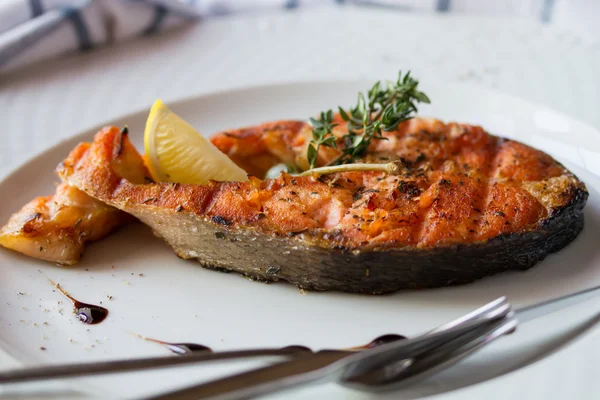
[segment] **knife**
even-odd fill
[[[22,368],[0,372],[0,384],[16,383],[30,381],[83,376],[101,374],[116,373],[159,368],[185,365],[206,362],[257,357],[261,356],[284,357],[295,357],[302,353],[292,349],[259,349],[253,350],[226,351],[214,353],[194,353],[176,357],[167,356],[87,363],[79,363],[60,365]],[[523,323],[586,300],[600,294],[600,285],[585,290],[518,309],[515,313],[518,320]]]
[[[319,352],[315,354],[305,356],[223,378],[146,398],[144,400],[188,400],[193,399],[230,400],[252,398],[286,389],[304,384],[315,383],[325,378],[339,380],[344,373],[344,367],[361,360],[364,354],[357,354],[353,356],[346,356]],[[574,305],[596,296],[600,293],[600,285],[581,291],[521,308],[512,312],[510,317],[521,324]],[[400,363],[400,368],[408,369],[413,363],[413,359],[418,355],[408,346],[402,349],[402,345],[415,339],[409,339],[400,343],[390,343],[378,349],[369,350],[369,352],[380,351],[385,351],[387,347],[398,346],[402,352],[395,355],[395,359]],[[404,349],[404,358],[401,354]],[[401,375],[402,371],[397,374]]]

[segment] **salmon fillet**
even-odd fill
[[[287,280],[304,289],[381,293],[407,288],[432,287],[469,282],[487,275],[510,269],[526,269],[570,243],[583,228],[583,210],[587,197],[585,185],[559,163],[544,153],[517,142],[496,137],[475,126],[422,119],[413,119],[401,124],[396,131],[385,133],[386,140],[373,142],[363,161],[380,163],[400,159],[404,172],[397,177],[378,172],[350,172],[308,177],[294,176],[284,173],[279,178],[263,180],[253,177],[247,182],[212,182],[205,186],[167,183],[150,183],[144,180],[143,159],[119,129],[111,126],[99,132],[91,146],[82,143],[58,168],[59,176],[68,184],[109,205],[133,215],[148,225],[183,258],[196,258],[206,267],[236,272],[260,280]],[[273,165],[282,162],[303,168],[310,129],[304,122],[281,121],[254,127],[224,132],[213,137],[212,142],[243,168],[261,177]],[[337,156],[339,150],[326,148],[318,156],[322,165]],[[341,139],[345,128],[340,124],[335,133]]]
[[[90,196],[67,183],[59,184],[54,195],[36,198],[27,204],[19,211],[12,215],[8,222],[0,231],[0,245],[29,256],[67,266],[75,265],[80,260],[86,243],[100,240],[124,224],[134,220],[132,216]],[[117,146],[111,167],[134,182],[143,182],[148,173],[144,164],[139,162],[139,155],[134,159],[126,159],[126,155],[135,152],[134,147],[128,152]],[[79,145],[71,154],[84,153],[89,149],[90,144]]]
[[[12,215],[7,224],[0,231],[0,245],[32,257],[64,265],[74,265],[79,261],[83,252],[85,243],[101,239],[123,224],[133,218],[129,215],[102,202],[93,198],[73,187],[63,183],[58,186],[55,195],[36,198],[26,205],[18,212]]]

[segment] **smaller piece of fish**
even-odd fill
[[[129,215],[92,198],[78,189],[64,183],[58,186],[55,194],[51,196],[37,197],[27,204],[19,211],[11,216],[10,220],[0,231],[0,245],[32,257],[68,266],[76,264],[80,259],[86,242],[98,240],[106,236],[123,223],[132,219]]]
[[[70,266],[77,264],[82,256],[85,243],[102,239],[122,225],[135,219],[130,215],[91,197],[68,183],[63,183],[58,186],[54,195],[36,198],[27,204],[19,211],[12,215],[8,222],[0,231],[0,245],[31,257],[53,262],[61,265]],[[120,144],[114,149],[115,153],[110,168],[118,171],[129,179],[139,183],[145,182],[149,174],[139,156],[133,160],[127,157],[132,151],[124,152]],[[71,154],[84,154],[91,145],[87,143],[82,143],[73,150]],[[127,132],[120,132],[119,136],[121,140],[127,136]],[[69,167],[61,163],[60,168]],[[132,146],[129,142],[123,146]]]

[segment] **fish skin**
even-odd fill
[[[56,171],[65,182],[106,203],[133,215],[148,225],[183,258],[197,258],[203,266],[237,272],[259,280],[287,280],[302,288],[317,290],[338,290],[368,293],[384,293],[406,288],[434,287],[468,282],[508,269],[526,269],[570,243],[583,228],[583,208],[587,199],[586,186],[559,163],[544,153],[517,142],[492,136],[479,127],[415,118],[400,125],[397,131],[384,134],[389,139],[374,142],[364,160],[382,162],[400,158],[407,167],[402,176],[389,176],[379,172],[347,172],[317,177],[298,177],[283,173],[278,179],[262,180],[253,177],[247,182],[212,182],[205,186],[170,183],[145,183],[141,174],[130,176],[144,161],[126,137],[121,137],[117,128],[109,126],[98,133],[92,145],[84,151],[75,149]],[[250,157],[264,157],[253,167],[259,174],[280,161],[301,163],[307,141],[307,125],[289,120],[278,139],[276,123],[221,133],[212,138],[212,142],[238,163],[251,163]],[[337,149],[324,149],[319,162],[325,163],[335,157]],[[335,132],[340,139],[345,129],[341,126]]]

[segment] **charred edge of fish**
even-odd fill
[[[221,216],[212,216],[211,218],[212,222],[225,226],[229,226],[233,223],[232,222]]]
[[[557,220],[568,218],[564,215],[569,215],[575,212],[579,211],[583,217],[582,211],[586,203],[589,196],[589,192],[585,188],[578,186],[580,187],[571,187],[569,191],[569,197],[571,197],[571,201],[569,201],[567,205],[549,210],[549,215],[546,219],[541,222],[541,226],[552,225],[556,219]]]
[[[203,263],[201,262],[202,267],[208,269],[223,273],[234,273],[237,271],[230,269],[232,268],[223,267],[208,263]]]
[[[120,156],[123,150],[123,146],[125,138],[127,137],[129,132],[128,127],[126,124],[122,129],[120,133],[120,138],[119,143],[117,149],[117,153],[116,151],[117,156]]]

